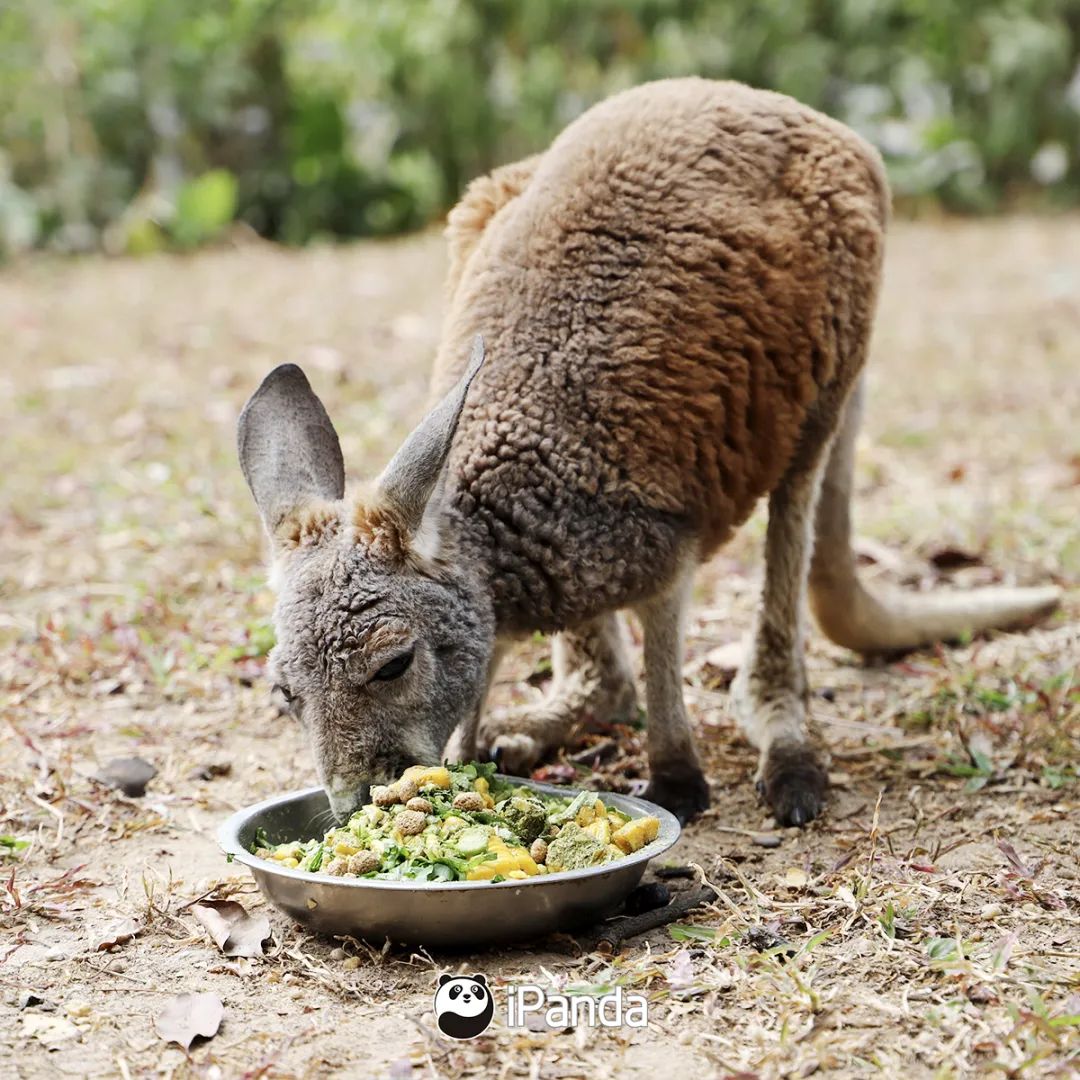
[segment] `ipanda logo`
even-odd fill
[[[512,1028],[526,1028],[529,1016],[541,1016],[546,1026],[558,1029],[581,1026],[646,1028],[648,1020],[648,1000],[641,994],[624,994],[621,986],[604,995],[546,993],[542,988],[532,985],[512,986],[507,989],[507,1025]],[[494,1013],[494,1000],[484,975],[453,976],[444,973],[440,977],[433,1004],[438,1026],[442,1033],[456,1040],[467,1040],[481,1035],[491,1023]]]
[[[494,1013],[494,1002],[484,975],[456,976],[441,974],[434,1000],[434,1010],[440,1031],[451,1038],[458,1040],[468,1040],[481,1034],[488,1028]]]

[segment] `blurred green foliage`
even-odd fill
[[[64,250],[147,250],[204,243],[237,219],[262,235],[295,244],[321,236],[384,235],[420,226],[442,212],[471,177],[493,165],[532,152],[596,99],[645,79],[681,74],[734,78],[789,93],[846,121],[882,147],[898,194],[965,210],[987,210],[1038,192],[1039,199],[1064,203],[1080,191],[1080,0],[383,0],[0,0],[0,250],[45,245]]]

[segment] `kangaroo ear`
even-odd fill
[[[238,449],[241,467],[267,531],[272,535],[289,512],[315,499],[338,500],[344,496],[344,464],[338,437],[323,405],[315,394],[302,370],[294,364],[283,364],[270,372],[245,406],[238,421]]]
[[[452,975],[445,973],[440,975],[438,984],[440,987],[444,985],[452,979]]]
[[[376,504],[390,510],[413,535],[419,532],[425,509],[435,489],[445,463],[470,384],[484,360],[484,342],[478,334],[474,339],[468,368],[459,381],[427,415],[407,438],[377,481]]]

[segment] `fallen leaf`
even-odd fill
[[[777,932],[773,925],[750,926],[746,933],[746,941],[758,952],[772,952],[780,957],[795,955],[797,949]]]
[[[805,887],[808,882],[807,874],[802,869],[795,867],[790,867],[785,872],[785,884],[790,888],[795,888],[800,889]]]
[[[998,847],[1014,870],[1020,877],[1033,881],[1039,874],[1043,866],[1043,860],[1034,866],[1027,865],[1016,851],[1012,844],[1004,840],[999,840]]]
[[[20,1011],[33,1008],[40,1008],[42,1012],[56,1011],[56,1005],[48,1001],[44,998],[32,992],[28,991],[20,995],[16,1003],[17,1007]]]
[[[968,987],[966,993],[969,1001],[975,1004],[996,1004],[998,1000],[997,996],[992,989],[984,984],[975,984]]]
[[[703,665],[709,668],[715,677],[711,680],[711,686],[718,687],[729,685],[735,676],[745,657],[745,649],[742,641],[735,641],[711,649],[704,657]]]
[[[569,784],[577,778],[577,771],[571,765],[554,764],[539,767],[532,772],[531,777],[534,781],[556,784]]]
[[[36,1013],[24,1013],[19,1017],[24,1036],[35,1038],[46,1047],[51,1049],[80,1036],[80,1031],[72,1022],[62,1016]]]
[[[928,556],[928,561],[938,569],[951,570],[967,567],[983,565],[983,560],[979,555],[954,547],[944,547],[931,552]]]
[[[156,768],[145,760],[137,757],[112,759],[94,776],[98,781],[118,790],[131,798],[144,796],[148,782],[157,774]]]
[[[907,568],[907,563],[901,555],[890,548],[869,537],[859,536],[851,543],[859,565],[880,565],[885,569],[901,575]]]
[[[690,950],[684,948],[679,951],[668,966],[665,973],[665,977],[671,990],[681,997],[694,988],[697,979],[692,956]]]
[[[231,957],[257,957],[263,955],[262,943],[269,938],[271,933],[269,921],[265,916],[251,916],[239,902],[228,900],[202,900],[192,906],[191,910],[196,919],[201,923],[224,954]]]
[[[111,925],[109,929],[95,942],[95,951],[108,951],[130,942],[143,929],[143,925],[134,919],[123,919]]]
[[[181,994],[171,999],[155,1021],[155,1031],[165,1042],[176,1043],[187,1051],[196,1038],[212,1038],[219,1030],[224,1014],[223,1004],[218,996],[212,993]]]
[[[230,762],[211,762],[193,769],[188,775],[188,780],[209,781],[219,777],[231,776],[232,766]]]

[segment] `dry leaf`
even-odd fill
[[[666,969],[665,976],[671,990],[678,996],[682,996],[693,988],[697,980],[693,959],[690,951],[682,948],[676,955]]]
[[[853,550],[859,563],[863,565],[878,565],[885,569],[898,574],[903,574],[907,568],[907,564],[902,555],[883,544],[869,537],[863,536],[857,536],[852,543]]]
[[[131,797],[140,797],[144,795],[148,783],[157,773],[156,768],[145,760],[137,757],[111,759],[94,778],[110,787],[120,790],[125,795]]]
[[[785,883],[788,887],[800,889],[805,887],[808,882],[807,874],[802,869],[795,867],[790,867],[785,872]]]
[[[928,558],[929,562],[939,569],[950,570],[983,565],[983,560],[979,555],[954,547],[944,547],[931,552]]]
[[[128,943],[143,929],[143,924],[133,919],[123,919],[111,925],[104,935],[95,942],[95,951],[110,951],[115,948]]]
[[[19,1017],[24,1036],[34,1038],[51,1050],[70,1040],[80,1037],[80,1031],[73,1023],[64,1017],[56,1015],[35,1013],[25,1013]]]
[[[192,906],[191,910],[196,919],[201,923],[224,954],[231,957],[258,957],[263,955],[262,943],[269,938],[271,933],[269,921],[265,916],[251,916],[239,902],[227,900],[202,900]]]
[[[212,1038],[218,1031],[224,1015],[223,1005],[219,997],[212,993],[181,994],[170,1000],[155,1022],[155,1030],[164,1041],[176,1043],[187,1051],[196,1038]]]
[[[725,684],[731,682],[745,658],[745,651],[744,644],[740,641],[735,641],[711,649],[704,658],[704,663],[720,676],[720,681]]]

